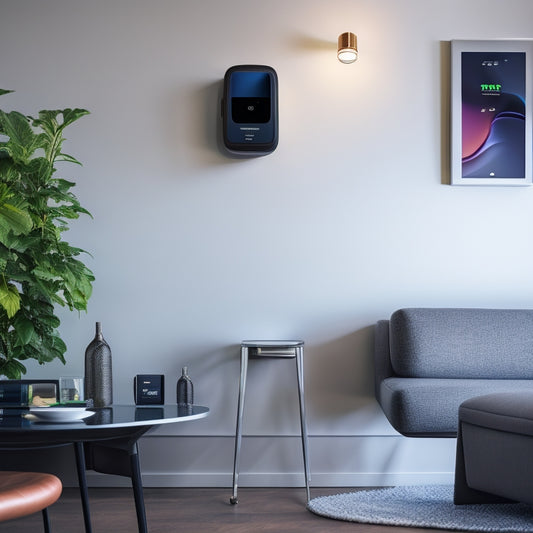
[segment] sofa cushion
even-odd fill
[[[390,377],[382,381],[380,388],[381,405],[392,426],[399,432],[407,436],[455,436],[457,432],[459,406],[467,399],[483,395],[502,392],[515,394],[519,391],[529,392],[533,398],[533,382],[526,380],[466,379],[409,378]],[[466,402],[461,409],[466,410],[470,404]]]
[[[533,379],[533,310],[434,308],[399,309],[390,318],[390,353],[392,366],[396,374],[403,377],[432,378],[517,379]]]

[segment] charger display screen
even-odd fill
[[[235,123],[267,123],[270,119],[270,98],[250,97],[232,97],[232,118]]]

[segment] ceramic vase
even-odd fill
[[[179,407],[187,407],[192,406],[193,402],[193,385],[191,380],[187,373],[188,370],[187,367],[182,367],[182,374],[177,383],[177,403]]]
[[[95,337],[87,347],[85,353],[85,398],[88,404],[91,405],[91,399],[94,407],[105,407],[110,406],[113,402],[112,377],[112,357],[111,350],[104,338],[102,332],[101,323],[97,321]]]

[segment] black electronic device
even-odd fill
[[[164,375],[155,375],[143,374],[141,375],[137,375],[134,379],[134,397],[136,405],[160,405],[164,404]]]
[[[265,155],[274,151],[278,143],[278,80],[276,72],[272,67],[261,65],[236,65],[227,70],[224,79],[224,87],[222,103],[223,131],[224,146],[229,153],[244,156],[252,156]]]

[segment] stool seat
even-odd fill
[[[296,357],[298,349],[303,349],[304,341],[300,340],[243,340],[240,347],[248,350],[248,356],[252,358],[260,358],[264,357],[271,358],[292,358]]]
[[[29,515],[42,510],[57,501],[61,494],[62,490],[62,482],[55,476],[47,473],[19,472],[2,471],[0,474],[0,522],[9,520]]]

